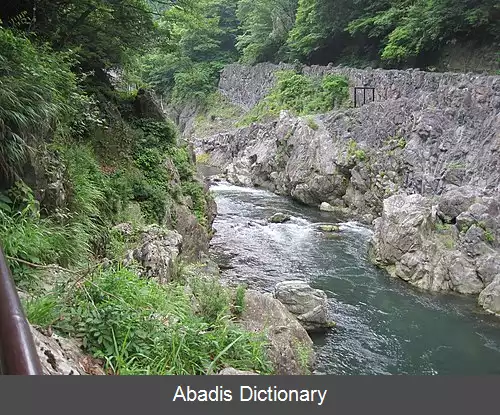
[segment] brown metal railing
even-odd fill
[[[22,308],[20,300],[2,249],[0,246],[0,374],[5,375],[42,375],[43,373],[30,328]]]

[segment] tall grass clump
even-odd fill
[[[76,213],[67,211],[58,211],[52,215],[45,217],[41,215],[39,203],[35,198],[32,189],[19,180],[8,192],[0,193],[0,240],[6,255],[11,258],[9,262],[16,282],[22,285],[30,282],[28,277],[33,276],[33,267],[27,267],[22,263],[27,262],[35,265],[56,264],[66,267],[86,259],[90,252],[90,231],[84,221],[79,218]]]
[[[0,27],[0,105],[0,173],[8,177],[16,177],[22,164],[26,159],[29,150],[37,139],[42,139],[70,120],[77,112],[77,103],[81,102],[81,96],[77,86],[76,77],[70,70],[71,60],[67,54],[56,53],[45,47],[38,47],[22,35],[5,28]]]

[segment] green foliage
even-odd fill
[[[222,130],[227,130],[233,128],[237,122],[242,116],[244,112],[242,108],[229,102],[230,101],[218,92],[214,92],[207,97],[204,110],[199,113],[195,121],[195,126],[196,134],[202,136],[214,134]]]
[[[242,285],[239,285],[236,290],[235,297],[234,305],[233,309],[234,309],[233,313],[237,315],[241,315],[245,309],[245,299],[246,287]]]
[[[462,162],[454,161],[456,162],[451,162],[446,165],[446,167],[450,170],[461,170],[466,168],[466,164]]]
[[[22,183],[18,183],[17,187],[12,188],[10,197],[11,203],[7,208],[0,209],[0,238],[5,254],[10,257],[36,264],[57,263],[65,266],[72,264],[86,257],[89,250],[88,240],[89,236],[83,225],[68,215],[66,221],[61,222],[60,217],[41,218],[39,206],[29,188]],[[30,268],[14,260],[10,260],[9,264],[16,282],[21,288],[32,287],[35,282],[35,276]]]
[[[295,17],[295,12],[297,5],[297,0],[240,0],[239,2],[237,15],[241,23],[241,33],[238,37],[237,48],[242,54],[242,61],[251,64],[268,61],[277,61],[286,57],[286,51],[285,47],[289,32],[293,26]]]
[[[311,117],[307,117],[306,120],[307,124],[311,129],[316,131],[317,130],[319,129],[319,126],[315,119]]]
[[[491,231],[490,230],[486,230],[484,235],[485,235],[486,242],[487,241],[491,243],[495,242],[495,237]]]
[[[187,70],[183,72],[179,72],[174,75],[174,81],[175,85],[172,91],[172,97],[174,101],[180,103],[192,100],[199,102],[204,102],[212,92],[216,89],[218,80],[218,75],[223,66],[209,63],[199,63],[193,65]]]
[[[76,115],[82,100],[76,84],[76,76],[69,70],[72,63],[68,55],[53,52],[48,48],[40,48],[35,46],[26,38],[7,29],[0,27],[0,100],[0,171],[2,175],[16,176],[34,142],[48,134],[52,134]]]
[[[448,42],[464,36],[471,37],[481,35],[499,39],[500,29],[498,25],[498,16],[500,9],[498,2],[487,0],[478,1],[473,4],[467,0],[391,0],[387,2],[382,2],[374,12],[354,20],[348,24],[348,31],[353,34],[363,33],[372,38],[377,38],[382,48],[381,59],[393,63],[407,62],[426,52],[435,50],[443,46]]]
[[[494,243],[495,241],[495,236],[491,229],[487,226],[485,222],[481,221],[477,223],[479,224],[478,225],[484,232],[484,236],[486,241],[490,243]]]
[[[357,142],[355,140],[351,139],[348,144],[347,152],[347,156],[349,159],[353,159],[357,160],[361,162],[367,159],[365,150],[359,149]]]
[[[52,325],[60,318],[60,314],[62,309],[62,305],[59,299],[52,294],[28,300],[24,305],[24,309],[28,320],[32,325],[40,327],[48,327]]]
[[[449,224],[438,222],[436,222],[435,226],[437,231],[442,232],[446,232],[450,230],[451,229],[451,225]]]
[[[132,271],[118,268],[99,273],[77,290],[64,312],[66,318],[56,323],[54,327],[72,335],[82,338],[86,349],[94,355],[105,360],[109,369],[118,374],[207,374],[228,366],[270,374],[270,368],[265,354],[264,343],[259,336],[245,332],[233,325],[229,313],[230,305],[226,290],[215,281],[199,280],[193,282],[196,301],[201,305],[198,315],[192,311],[192,299],[183,286],[175,284],[161,285],[155,282],[138,278]]]
[[[193,179],[192,181],[183,182],[181,186],[183,195],[188,196],[192,199],[193,205],[193,212],[202,226],[207,226],[207,209],[204,188],[203,190],[203,185]]]
[[[180,103],[191,101],[202,103],[206,102],[210,94],[216,89],[220,71],[226,63],[233,62],[237,59],[237,53],[235,45],[238,28],[238,22],[236,18],[236,11],[237,3],[229,0],[205,0],[194,3],[190,8],[182,8],[178,7],[170,9],[161,20],[159,27],[163,40],[153,51],[142,59],[142,78],[163,95],[170,96],[175,103]]]
[[[294,343],[295,353],[298,359],[298,362],[301,368],[303,373],[308,374],[310,374],[311,349],[310,347],[302,343],[298,342]]]
[[[156,222],[163,223],[172,195],[169,183],[172,178],[164,166],[169,153],[175,147],[177,139],[176,132],[172,124],[168,122],[162,122],[140,119],[134,121],[133,125],[136,129],[137,137],[133,151],[133,165],[117,171],[113,176],[114,188],[118,193],[118,198],[125,206],[130,199],[139,202],[147,220]]]
[[[56,50],[73,50],[78,52],[81,71],[95,71],[87,80],[94,85],[102,84],[105,79],[104,70],[118,67],[125,62],[130,51],[143,51],[153,39],[155,30],[150,6],[145,0],[125,0],[121,1],[91,0],[83,2],[79,0],[60,0],[56,2],[49,0],[21,1],[10,7],[5,7],[7,13],[12,17],[24,14],[33,18],[27,18],[25,22],[20,24],[21,28],[35,33],[39,39],[50,43]]]
[[[288,41],[288,45],[291,51],[293,57],[303,60],[308,60],[319,49],[327,48],[332,44],[338,44],[342,47],[333,50],[339,55],[346,43],[345,29],[349,21],[355,16],[362,12],[363,8],[368,6],[366,1],[353,2],[349,0],[299,0],[294,27],[291,31]],[[329,57],[329,61],[333,60]]]
[[[212,323],[229,314],[231,304],[230,299],[230,293],[228,289],[222,286],[216,278],[208,277],[202,277],[198,278],[193,278],[189,283],[195,298],[198,304],[199,313],[203,316],[206,321]]]
[[[348,82],[345,77],[334,75],[327,75],[322,78],[314,78],[299,74],[294,71],[282,71],[277,73],[277,83],[268,96],[249,112],[243,120],[243,123],[248,123],[279,115],[280,111],[284,110],[288,110],[300,115],[323,113],[330,111],[335,107],[343,104],[348,97]]]

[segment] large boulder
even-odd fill
[[[99,361],[83,353],[81,345],[77,340],[64,338],[52,333],[44,334],[31,326],[31,330],[36,348],[42,367],[44,375],[105,375],[104,371],[101,366]]]
[[[182,237],[179,233],[157,225],[150,225],[143,229],[140,238],[140,243],[138,247],[128,252],[125,260],[125,264],[131,263],[135,260],[142,266],[141,276],[148,278],[155,278],[161,283],[166,283],[170,281],[174,275],[176,267],[177,259],[181,250],[182,241]]]
[[[245,295],[245,308],[238,323],[245,329],[257,333],[265,333],[268,343],[268,355],[273,365],[274,373],[278,375],[295,375],[308,374],[314,359],[312,340],[298,321],[281,302],[276,299],[269,293],[260,293],[249,289]]]
[[[375,221],[375,230],[373,240],[374,247],[373,251],[375,262],[386,267],[391,274],[404,280],[422,289],[434,291],[454,291],[464,294],[479,294],[484,288],[484,283],[478,274],[475,261],[465,248],[465,235],[460,235],[456,226],[442,222],[437,215],[438,210],[434,200],[420,195],[395,195],[385,200],[382,217]]]
[[[191,212],[187,206],[183,205],[175,205],[174,210],[176,219],[175,228],[178,233],[182,236],[182,258],[192,261],[198,261],[202,255],[208,253],[209,241],[210,239],[206,228],[202,226],[196,216]]]
[[[461,186],[453,189],[441,195],[438,207],[438,212],[444,221],[449,223],[454,222],[461,213],[469,209],[470,206],[473,205],[481,193],[477,188],[469,186]]]
[[[375,259],[379,262],[385,265],[395,264],[403,255],[420,247],[422,243],[422,236],[429,233],[433,228],[435,221],[435,212],[433,212],[431,202],[426,198],[420,195],[406,195],[402,194],[393,196],[385,200],[383,206],[383,213],[381,217],[375,220],[374,238],[375,254]]]
[[[306,281],[285,281],[277,284],[275,288],[274,295],[290,312],[296,316],[299,321],[307,331],[321,331],[332,327],[334,325],[328,317],[328,306],[327,297],[324,291],[312,288]]]
[[[500,273],[480,294],[478,300],[479,304],[486,310],[490,312],[495,314],[500,315]]]

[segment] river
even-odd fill
[[[337,328],[325,335],[318,335],[313,338],[317,355],[317,374],[388,374],[461,375],[500,374],[500,319],[481,312],[472,298],[455,295],[431,294],[420,291],[378,269],[369,262],[367,250],[372,233],[370,229],[351,222],[341,223],[341,232],[337,235],[327,235],[317,230],[318,224],[339,222],[339,218],[262,190],[237,187],[223,182],[211,187],[217,203],[219,213],[214,225],[216,234],[212,242],[212,253],[219,263],[223,265],[223,277],[232,282],[248,284],[252,288],[270,291],[278,281],[297,279],[306,280],[314,287],[324,290],[328,294],[330,311]],[[292,221],[282,224],[267,224],[266,219],[278,211],[292,215]]]

